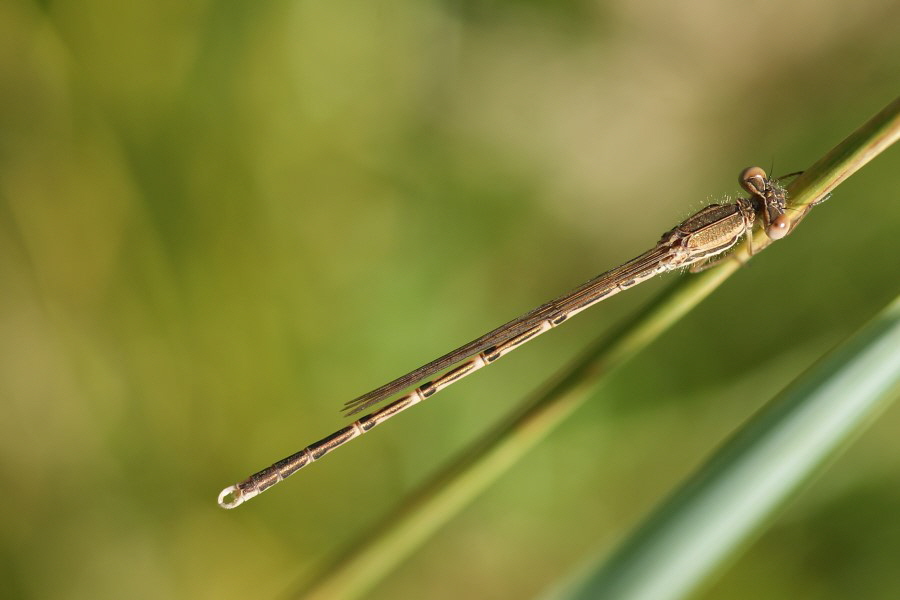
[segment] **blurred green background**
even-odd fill
[[[4,598],[287,598],[427,478],[583,348],[679,275],[668,275],[616,297],[232,512],[215,505],[217,491],[344,425],[340,404],[463,343],[650,247],[661,233],[714,198],[736,193],[739,169],[756,163],[779,174],[804,169],[895,97],[900,79],[900,3],[866,0],[850,5],[801,1],[744,3],[303,1],[257,3],[9,0],[0,4],[0,460],[0,595]],[[756,258],[686,319],[602,386],[592,401],[378,587],[372,598],[522,598],[544,591],[599,546],[612,548],[643,515],[768,398],[900,292],[897,241],[900,236],[900,152],[894,147],[852,178],[791,237]],[[873,425],[701,598],[900,598],[900,409],[894,408]]]

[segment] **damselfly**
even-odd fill
[[[358,413],[439,372],[449,370],[381,408],[240,482],[226,488],[219,494],[218,503],[224,508],[233,508],[264,491],[305,466],[406,409],[476,371],[600,301],[663,272],[690,266],[693,273],[721,261],[720,255],[735,246],[746,235],[752,255],[752,229],[758,220],[771,240],[781,239],[790,232],[790,220],[785,216],[786,193],[776,180],[769,179],[764,170],[758,167],[750,167],[741,172],[739,181],[749,198],[737,198],[734,202],[709,205],[664,234],[653,248],[633,259],[592,279],[568,293],[545,304],[458,348],[447,354],[345,404],[346,415]]]

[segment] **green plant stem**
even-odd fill
[[[600,377],[624,362],[648,345],[716,289],[750,257],[745,247],[736,252],[737,261],[727,261],[698,275],[683,278],[668,288],[643,311],[610,334],[599,340],[512,415],[480,439],[434,477],[347,553],[323,571],[320,577],[304,587],[301,595],[306,598],[355,598],[364,594],[407,558],[413,551],[581,405],[596,387]],[[840,183],[889,146],[900,137],[900,101],[899,97],[808,169],[788,186],[790,206],[801,209],[824,197]],[[764,248],[770,240],[757,231],[753,247]],[[803,212],[799,210],[794,213],[796,220]]]
[[[873,420],[895,398],[900,377],[900,297],[896,298],[870,323],[800,377],[735,434],[709,461],[657,510],[609,559],[597,562],[592,574],[555,597],[575,599],[612,598],[619,600],[677,600],[690,594],[723,562],[756,534],[801,485],[820,472],[826,461]]]

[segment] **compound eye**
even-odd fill
[[[766,230],[768,237],[773,240],[779,240],[785,237],[789,233],[790,227],[790,222],[786,215],[780,215],[769,224]]]
[[[744,169],[739,176],[739,183],[748,193],[759,196],[763,196],[765,192],[766,184],[768,180],[767,174],[762,168],[753,166]]]

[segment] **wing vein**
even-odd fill
[[[671,249],[666,245],[660,244],[647,252],[611,270],[597,276],[571,291],[524,314],[432,361],[346,403],[343,409],[347,415],[354,414],[376,404],[426,378],[493,346],[498,345],[530,329],[545,320],[558,317],[578,308],[591,304],[593,298],[648,271],[656,270],[669,262],[672,256]]]

